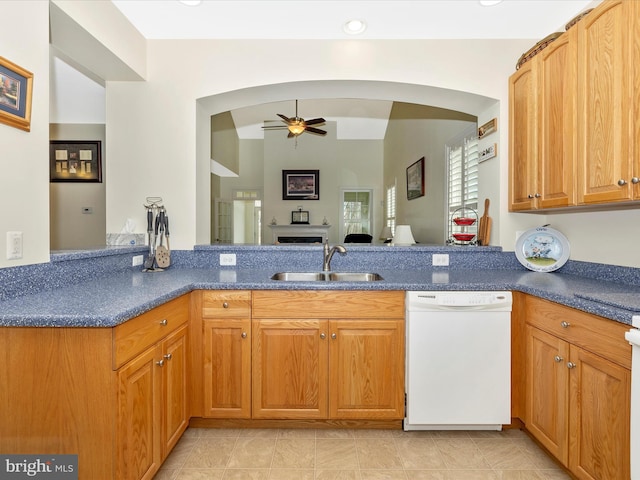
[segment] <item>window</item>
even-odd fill
[[[389,227],[391,231],[391,236],[395,235],[396,217],[396,184],[387,187],[386,192],[386,200],[385,223],[385,227]]]
[[[343,215],[342,213],[343,221],[343,237],[352,233],[363,233],[372,235],[371,230],[372,226],[371,217],[371,203],[373,194],[373,190],[343,190],[342,195],[343,201],[342,205]]]
[[[448,165],[448,195],[447,238],[451,237],[451,224],[450,219],[452,214],[456,209],[464,207],[471,208],[477,212],[478,204],[478,160],[479,156],[478,147],[478,140],[475,131],[472,133],[468,133],[458,140],[451,141],[451,145],[447,145],[447,149],[446,153]]]

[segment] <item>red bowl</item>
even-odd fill
[[[453,219],[453,220],[456,225],[472,225],[475,223],[476,219],[467,217],[457,217]]]
[[[459,241],[472,241],[475,236],[475,234],[467,233],[454,233],[452,234],[455,239]]]

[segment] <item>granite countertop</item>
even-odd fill
[[[270,280],[275,270],[247,268],[172,268],[163,272],[149,273],[134,270],[87,279],[74,285],[24,295],[0,302],[0,326],[35,326],[112,327],[190,291],[202,289],[245,289],[252,290],[275,289],[302,290],[312,289],[331,290],[507,290],[524,292],[571,307],[630,325],[633,314],[640,314],[640,286],[630,286],[625,284],[592,279],[576,275],[557,273],[542,273],[519,270],[475,270],[434,268],[415,270],[376,270],[385,280],[374,282],[286,282]]]

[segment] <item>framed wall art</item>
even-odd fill
[[[50,182],[102,182],[101,141],[75,141],[55,140],[50,142]]]
[[[282,170],[282,200],[319,200],[319,170]]]
[[[21,129],[26,131],[30,131],[30,127],[33,81],[33,74],[4,58],[0,56],[0,122],[13,127]]]
[[[424,160],[425,162],[424,156],[411,165],[406,169],[407,185],[407,199],[409,200],[417,198],[425,195]]]
[[[487,135],[488,135],[497,131],[497,118],[493,118],[493,119],[489,121],[483,125],[478,128],[478,138],[482,138]]]

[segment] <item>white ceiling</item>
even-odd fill
[[[555,31],[561,31],[569,20],[582,11],[597,4],[601,0],[505,0],[498,5],[483,7],[475,0],[203,0],[199,6],[187,6],[176,0],[111,0],[147,39],[444,39],[517,38],[532,39],[532,43]],[[338,139],[383,139],[392,103],[383,101],[307,99],[299,102],[299,116],[309,119],[321,116],[328,121],[336,121]],[[277,112],[289,117],[295,115],[295,104],[293,99],[289,102],[270,103],[231,111],[240,138],[263,138],[262,126],[266,120],[278,121]],[[354,37],[347,35],[342,28],[346,21],[355,18],[365,21],[368,27],[364,34]],[[69,75],[68,69],[57,65],[52,75],[53,88],[57,90],[70,83],[60,79],[59,75]],[[87,78],[87,89],[92,95],[96,84]],[[75,80],[73,93],[77,98],[82,87]]]
[[[111,0],[147,39],[337,39],[352,38],[343,31],[344,22],[355,18],[365,21],[368,27],[359,39],[502,39],[507,38],[540,39],[559,29],[563,29],[565,23],[590,4],[592,0],[506,0],[494,6],[484,7],[476,0],[221,0],[204,0],[197,6],[187,6],[176,0]]]

